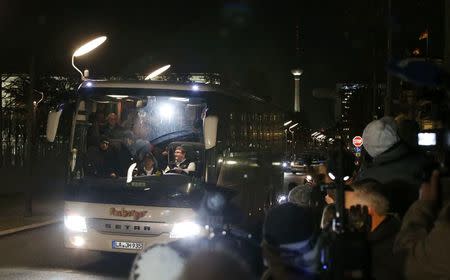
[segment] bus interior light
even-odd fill
[[[171,100],[183,102],[189,102],[189,98],[177,97],[170,97],[169,99]]]

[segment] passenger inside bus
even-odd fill
[[[196,164],[190,160],[186,158],[186,150],[181,146],[177,146],[174,153],[175,161],[174,163],[169,163],[165,171],[165,173],[169,173],[188,174],[194,174],[196,170]]]
[[[114,151],[110,147],[110,143],[108,137],[101,137],[98,146],[93,146],[89,147],[87,154],[87,162],[86,171],[88,175],[99,177],[107,177],[116,178],[118,174],[117,173],[117,166],[115,166],[116,159]]]
[[[107,120],[106,124],[102,126],[100,131],[101,135],[104,135],[109,138],[116,139],[120,138],[124,130],[120,125],[119,123],[118,116],[114,113],[110,113],[107,118]]]
[[[154,154],[148,153],[147,152],[144,156],[143,161],[139,164],[137,172],[137,176],[138,176],[161,175],[162,173],[158,167],[158,164],[156,160],[153,155]]]

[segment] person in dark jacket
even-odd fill
[[[107,136],[108,138],[115,139],[120,139],[122,136],[124,129],[120,126],[119,122],[118,117],[115,113],[110,113],[107,118],[107,123],[101,127],[100,132],[103,135]]]
[[[371,256],[372,260],[371,269],[373,279],[403,279],[403,272],[404,254],[394,254],[393,247],[396,235],[400,229],[401,221],[395,216],[388,214],[389,206],[387,195],[386,187],[379,183],[371,179],[368,179],[353,183],[350,187],[354,191],[345,191],[345,206],[348,210],[351,206],[360,205],[367,206],[372,221],[371,230],[368,236],[369,245],[371,250]]]
[[[138,170],[137,176],[142,176],[157,175],[161,175],[162,173],[158,167],[158,165],[155,158],[154,157],[151,153],[146,153],[144,156],[142,163],[139,165]]]
[[[275,280],[282,279],[318,279],[319,250],[316,241],[313,211],[309,208],[301,207],[295,204],[289,202],[275,207],[270,210],[267,215],[263,227],[263,238],[262,247],[264,259],[268,268],[263,274],[262,279],[271,279]]]
[[[93,146],[89,147],[87,154],[87,166],[86,170],[89,175],[99,177],[109,177],[113,178],[117,177],[117,171],[114,165],[115,161],[115,157],[114,152],[110,149],[109,144],[110,144],[108,138],[104,137],[101,137],[98,146]]]
[[[394,248],[395,251],[404,252],[407,254],[405,265],[405,273],[407,279],[449,279],[450,275],[450,201],[444,199],[442,202],[442,207],[439,207],[439,184],[443,188],[450,189],[450,183],[449,179],[443,180],[439,178],[439,174],[436,170],[432,175],[430,182],[426,182],[421,186],[419,198],[410,208],[404,217],[400,232],[398,233]]]
[[[415,201],[416,195],[421,183],[423,170],[427,166],[428,162],[425,156],[415,150],[411,149],[408,145],[401,141],[397,131],[398,129],[394,119],[390,117],[386,117],[369,123],[364,130],[363,135],[363,147],[373,160],[362,167],[357,176],[356,180],[360,180],[369,178],[390,186],[392,192],[390,199],[392,209],[394,209],[402,216],[409,206]]]

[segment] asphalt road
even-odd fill
[[[124,254],[110,254],[106,255],[95,251],[80,251],[64,248],[63,243],[63,226],[61,223],[14,234],[8,236],[0,237],[0,279],[68,279],[72,280],[79,279],[127,279],[129,274],[134,257],[134,255]]]

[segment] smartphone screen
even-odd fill
[[[423,146],[435,146],[436,144],[436,133],[418,133],[418,145]]]

